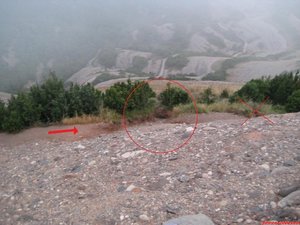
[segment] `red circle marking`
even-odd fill
[[[123,108],[123,113],[122,117],[123,123],[123,127],[125,130],[127,134],[134,144],[146,151],[151,153],[158,154],[165,154],[178,151],[179,149],[188,144],[188,143],[194,134],[198,124],[198,110],[196,101],[193,96],[192,94],[185,86],[178,82],[173,80],[169,80],[164,78],[156,78],[149,80],[145,80],[142,82],[136,87],[135,87],[127,97]],[[175,84],[188,93],[189,96],[192,100],[195,109],[196,115],[195,121],[195,125],[193,130],[187,139],[181,144],[177,147],[176,148],[165,151],[157,151],[148,149],[141,145],[136,141],[134,139],[130,134],[130,133],[127,128],[126,117],[126,110],[128,103],[129,100],[136,90],[147,83],[149,83],[156,80],[163,80]]]

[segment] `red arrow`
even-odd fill
[[[75,125],[73,129],[58,130],[56,130],[48,131],[48,134],[55,134],[62,133],[73,132],[75,136],[76,133],[78,133],[78,131],[76,127],[75,128]]]

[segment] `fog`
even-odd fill
[[[177,54],[192,52],[202,56],[231,57],[242,52],[246,42],[248,46],[247,54],[253,56],[265,56],[294,52],[299,50],[300,30],[300,1],[294,0],[283,1],[279,0],[184,0],[75,0],[2,0],[0,4],[0,25],[1,29],[0,42],[0,91],[15,92],[35,82],[40,82],[47,73],[52,70],[65,80],[85,66],[96,54],[100,50],[114,51],[118,54],[119,49],[125,49],[151,53],[153,57],[162,58]],[[261,33],[266,27],[276,34],[273,40]],[[252,23],[257,23],[260,27],[257,32],[253,27]],[[252,44],[258,39],[262,40],[258,43]],[[102,64],[100,56],[98,64]],[[263,20],[263,25],[259,24]],[[297,61],[299,56],[296,54]]]

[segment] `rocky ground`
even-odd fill
[[[249,224],[254,225],[266,220],[285,221],[299,221],[300,195],[299,191],[300,175],[300,113],[295,114],[270,115],[273,125],[261,118],[252,119],[241,127],[242,119],[220,120],[199,124],[189,144],[179,149],[178,153],[162,154],[154,154],[144,151],[133,143],[124,131],[118,131],[72,142],[59,139],[46,140],[44,139],[12,145],[0,143],[0,179],[0,224],[31,224],[35,225],[52,224],[147,225],[155,225],[183,215],[204,213],[217,225],[232,224]],[[163,151],[175,148],[187,139],[194,125],[190,124],[162,123],[156,122],[127,128],[131,135],[140,145],[153,150]]]

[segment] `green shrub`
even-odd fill
[[[138,108],[130,110],[126,110],[126,117],[130,122],[135,121],[143,121],[151,119],[153,119],[155,115],[155,100],[153,99],[149,99],[148,104],[146,105],[142,108]]]
[[[206,88],[202,94],[201,93],[198,100],[200,103],[211,104],[215,102],[216,100],[216,96],[213,92],[211,88],[207,88],[207,90]]]
[[[238,95],[236,91],[235,93],[234,93],[231,95],[230,95],[228,100],[230,104],[232,104],[238,101],[239,99],[238,100]]]
[[[83,115],[83,106],[81,98],[81,89],[79,85],[71,83],[71,84],[68,91],[66,93],[66,99],[68,107],[67,112],[67,116],[70,117],[79,116]]]
[[[166,107],[167,109],[171,109],[175,106],[180,104],[184,104],[189,102],[190,101],[188,93],[180,88],[176,87],[171,87],[170,83],[167,84],[167,89],[162,92],[159,96],[159,100],[160,100],[162,105]]]
[[[14,133],[12,132],[17,132],[23,129],[24,129],[24,124],[22,120],[17,111],[13,111],[9,113],[5,119],[5,121],[3,123],[3,130],[7,132]]]
[[[274,105],[275,104],[285,105],[289,96],[295,91],[300,89],[300,80],[299,71],[294,74],[292,73],[284,73],[274,77],[270,82],[269,90],[268,93]]]
[[[224,89],[220,95],[220,98],[224,99],[225,98],[229,98],[229,93],[227,89]]]
[[[140,110],[146,107],[149,103],[151,98],[155,97],[155,92],[150,88],[149,84],[143,81],[144,82],[136,82],[132,83],[131,80],[128,80],[127,83],[121,82],[114,84],[111,88],[107,89],[104,97],[104,106],[115,110],[119,113],[122,114],[123,108],[126,101],[126,99],[132,91],[136,88],[137,88],[130,98],[127,104],[127,111]]]
[[[98,114],[100,110],[102,97],[101,92],[97,90],[90,84],[84,85],[82,86],[70,84],[69,90],[64,90],[63,82],[56,77],[54,73],[51,73],[49,78],[40,86],[32,86],[29,92],[21,92],[16,96],[12,96],[6,108],[4,104],[0,103],[0,118],[2,121],[0,125],[0,130],[11,132],[17,132],[24,128],[29,127],[36,123],[48,123],[61,121],[65,117],[71,117],[86,114],[86,115],[93,114]]]
[[[39,120],[39,111],[35,106],[33,100],[29,94],[27,93],[20,93],[16,96],[18,97],[12,97],[12,98],[9,103],[8,108],[8,110],[9,112],[16,111],[23,122],[24,126],[27,127],[33,125],[35,122]]]
[[[3,130],[10,132],[15,132],[19,131],[24,128],[28,127],[34,124],[39,118],[39,113],[37,109],[36,109],[34,105],[31,97],[26,93],[19,93],[16,97],[12,96],[7,107],[6,112],[7,110],[3,123]]]
[[[173,111],[173,115],[176,116],[183,113],[195,113],[195,107],[193,102],[191,102],[187,104],[179,104],[179,105],[174,107]],[[204,104],[197,103],[196,105],[198,113],[207,113],[207,112],[206,108]]]
[[[88,115],[93,114],[95,114],[94,115],[99,113],[102,105],[102,98],[101,91],[100,91],[96,89],[90,84],[89,83],[81,86],[80,85],[71,83],[69,89],[65,91],[65,103],[66,101],[65,112],[64,117],[67,117],[80,116],[84,114]]]
[[[34,105],[38,110],[40,114],[40,121],[44,123],[55,122],[59,121],[63,118],[67,111],[67,107],[66,102],[64,86],[62,80],[58,79],[55,74],[55,73],[51,72],[47,80],[40,86],[33,86],[30,90],[30,94],[33,100]]]
[[[0,100],[0,131],[4,130],[3,129],[3,123],[6,116],[6,109],[5,104],[4,102]]]
[[[248,81],[242,88],[236,92],[229,98],[229,102],[232,103],[236,101],[240,98],[244,99],[246,101],[260,102],[269,95],[270,100],[275,107],[280,108],[280,112],[285,110],[281,110],[285,105],[286,110],[291,111],[299,110],[296,105],[297,99],[297,93],[292,98],[291,95],[300,89],[300,79],[299,70],[295,73],[283,73],[274,77],[273,79],[268,78],[264,78]],[[288,100],[290,96],[291,98]]]
[[[126,100],[126,98],[129,94],[131,89],[133,86],[130,80],[129,81],[128,79],[127,84],[123,82],[119,82],[115,84],[108,89],[106,91],[104,97],[104,106],[115,110],[119,113],[121,114],[122,112],[122,110]]]
[[[286,106],[286,110],[289,112],[296,112],[300,111],[300,89],[295,91],[294,91],[290,97],[289,95]]]
[[[143,82],[138,82],[138,81],[134,83],[133,87],[130,91],[130,92],[134,90],[135,88],[135,92],[133,93],[132,94],[128,102],[127,106],[127,110],[130,111],[137,110],[141,110],[146,108],[150,105],[152,105],[152,98],[156,97],[156,95],[147,82],[141,81]]]
[[[88,82],[88,84],[81,86],[80,93],[80,98],[82,106],[82,111],[83,113],[88,115],[91,114],[98,114],[100,111],[100,109],[102,101],[102,96],[100,91],[96,89],[90,84]]]
[[[268,79],[263,79],[265,78],[261,79],[258,79],[252,80],[246,83],[241,89],[237,91],[237,95],[245,100],[251,100],[255,102],[261,102],[269,93],[270,80]]]

